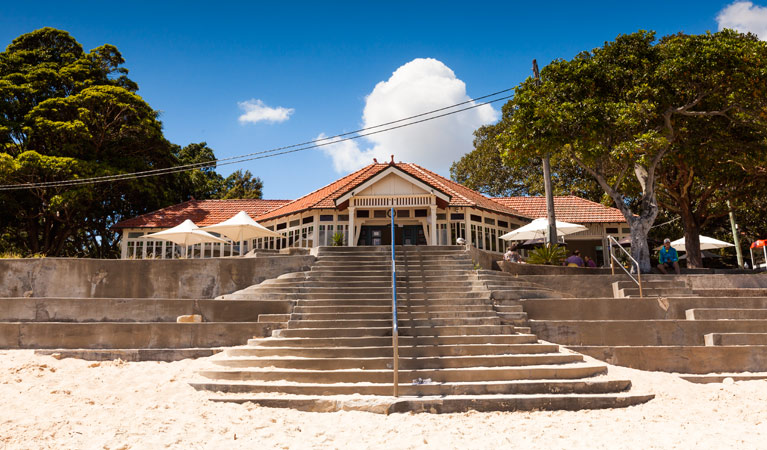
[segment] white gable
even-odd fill
[[[394,173],[390,173],[384,177],[365,189],[357,195],[362,196],[407,195],[413,195],[428,194],[428,192],[400,176]]]

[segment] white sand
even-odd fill
[[[363,448],[435,448],[439,449],[578,448],[767,448],[767,380],[705,385],[688,383],[671,374],[638,371],[610,366],[612,376],[632,378],[635,392],[655,392],[656,399],[643,405],[623,409],[570,412],[469,413],[444,415],[398,414],[388,416],[359,412],[310,413],[245,405],[206,402],[206,393],[197,392],[186,384],[198,369],[211,367],[206,359],[166,363],[91,362],[72,359],[59,360],[23,351],[0,351],[0,449],[151,449],[155,448],[212,449],[324,448],[354,449]]]

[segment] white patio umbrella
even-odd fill
[[[240,241],[240,256],[242,256],[243,248],[243,241],[263,237],[273,237],[282,238],[283,236],[259,224],[244,211],[240,211],[234,216],[220,223],[200,228],[203,230],[212,231],[228,237],[234,241]]]
[[[175,227],[162,231],[142,236],[142,238],[162,240],[169,241],[184,247],[184,257],[187,257],[187,246],[205,242],[221,242],[226,243],[227,241],[212,235],[202,230],[190,220],[188,219]]]
[[[510,241],[515,240],[520,240],[524,241],[544,237],[548,226],[548,218],[539,218],[534,220],[530,223],[519,228],[511,231],[501,236],[501,239]],[[587,230],[586,226],[564,222],[555,221],[558,235],[562,236]]]
[[[734,244],[729,243],[724,241],[717,240],[706,236],[700,235],[700,250],[708,250],[729,247],[734,247]],[[671,247],[675,248],[678,252],[686,252],[685,242],[685,238],[683,237],[670,243]],[[664,246],[660,246],[655,249],[659,250]]]

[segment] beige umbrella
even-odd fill
[[[729,247],[734,247],[734,244],[729,243],[724,241],[717,240],[706,236],[701,235],[699,236],[700,244],[700,250],[708,250]],[[686,252],[685,242],[685,238],[683,237],[670,243],[671,247],[675,248],[678,252]],[[663,246],[661,246],[656,248],[656,250],[660,250]]]
[[[519,228],[511,231],[501,236],[501,239],[509,241],[525,241],[544,237],[548,226],[548,222],[547,218],[539,218],[534,220],[530,223]],[[587,230],[586,226],[564,222],[556,221],[557,234],[560,236],[571,234]]]
[[[244,211],[240,211],[239,213],[223,222],[200,228],[203,230],[212,231],[220,234],[240,243],[240,256],[243,252],[243,241],[263,237],[273,237],[282,238],[283,236],[259,224]]]
[[[204,231],[188,219],[175,227],[162,231],[142,236],[142,238],[164,240],[183,246],[184,250],[184,257],[187,257],[187,246],[205,242],[219,242],[226,243],[227,241],[212,235]]]

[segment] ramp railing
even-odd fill
[[[398,398],[398,329],[397,306],[396,264],[395,241],[395,227],[394,220],[395,214],[393,206],[390,210],[391,222],[391,242],[392,284],[392,337],[393,359],[393,396]]]
[[[607,237],[609,246],[610,262],[611,271],[612,275],[615,275],[615,267],[616,263],[637,285],[639,289],[639,294],[640,298],[643,297],[643,292],[641,278],[641,272],[639,264],[623,246],[612,236],[608,235]],[[621,261],[616,257],[613,251],[614,246],[621,250],[631,264],[631,269],[635,268],[636,278],[632,275],[632,271],[625,267]]]

